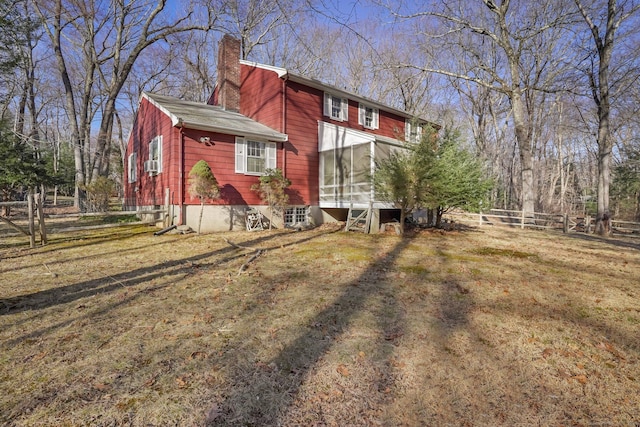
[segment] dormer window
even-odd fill
[[[348,100],[345,98],[341,98],[326,92],[325,91],[324,98],[324,115],[334,120],[341,121],[348,121]]]
[[[359,124],[363,126],[368,129],[378,129],[379,125],[379,113],[377,108],[374,108],[360,102],[359,107]]]

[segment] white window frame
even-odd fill
[[[149,143],[149,161],[157,161],[157,165],[158,165],[156,173],[157,174],[161,173],[163,169],[163,137],[162,135],[158,135],[152,139]]]
[[[137,153],[131,153],[128,157],[128,181],[129,183],[133,183],[137,181]]]
[[[265,175],[267,169],[276,169],[276,160],[277,150],[276,143],[262,141],[254,139],[247,139],[243,137],[236,137],[235,146],[235,172],[247,175],[253,175],[260,176]],[[260,172],[248,170],[248,159],[253,157],[254,158],[264,158],[265,165],[264,170]],[[257,157],[249,155],[250,150],[250,146],[255,144],[259,144],[263,146],[264,156]]]
[[[366,104],[359,103],[359,110],[358,123],[368,129],[374,130],[379,128],[379,110]],[[367,125],[367,112],[371,110],[371,117],[370,119],[371,123]]]
[[[405,124],[405,141],[413,143],[419,143],[422,137],[423,128],[423,124],[413,121],[415,120],[406,119]]]
[[[332,119],[338,121],[348,121],[348,99],[335,96],[330,93],[326,92],[324,94],[324,116],[330,117]],[[334,103],[340,106],[339,112],[338,110],[337,114],[334,108]]]

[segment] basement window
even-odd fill
[[[297,224],[302,225],[308,225],[308,217],[309,211],[308,207],[290,207],[285,210],[284,221],[286,226],[293,226]]]

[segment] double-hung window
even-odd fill
[[[276,169],[276,144],[271,142],[267,142],[251,140],[237,136],[235,147],[235,169],[236,173],[243,173],[249,175],[263,175],[267,169]]]
[[[152,139],[149,143],[149,155],[148,160],[144,162],[144,171],[147,172],[151,175],[155,175],[162,172],[162,135],[158,135]]]
[[[405,123],[405,141],[415,143],[419,143],[422,137],[423,125],[413,120],[407,119]]]
[[[131,153],[128,157],[128,181],[129,183],[133,183],[137,181],[137,153]]]
[[[341,98],[326,92],[324,94],[324,115],[334,120],[341,121],[348,121],[348,100],[345,98]]]
[[[379,114],[378,109],[367,105],[360,102],[359,107],[359,115],[358,120],[359,124],[369,129],[378,129],[379,125]]]

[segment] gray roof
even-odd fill
[[[170,117],[174,126],[213,132],[278,141],[288,141],[288,136],[236,112],[227,111],[220,107],[198,102],[186,101],[176,98],[147,92],[143,92],[142,96]]]

